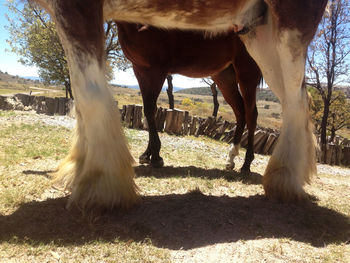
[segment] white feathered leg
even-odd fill
[[[137,194],[136,187],[133,180],[134,172],[132,167],[133,159],[129,151],[122,129],[120,120],[119,111],[108,89],[104,79],[104,72],[100,68],[98,62],[92,58],[88,58],[85,65],[82,69],[75,64],[71,66],[72,74],[72,82],[74,89],[75,101],[75,105],[77,113],[77,124],[75,137],[73,146],[68,156],[59,168],[58,177],[72,192],[69,200],[69,204],[76,203],[86,207],[94,206],[111,208],[116,206],[126,208],[136,202],[137,198]]]
[[[267,24],[262,26],[258,26],[255,31],[242,38],[246,45],[249,52],[263,71],[263,75],[270,88],[278,97],[282,105],[283,126],[278,143],[270,159],[263,178],[263,183],[266,196],[270,198],[281,200],[286,202],[299,200],[304,198],[305,194],[303,189],[303,185],[310,182],[310,176],[316,172],[315,151],[315,145],[313,133],[313,126],[309,118],[308,100],[306,90],[303,85],[306,49],[307,43],[303,44],[299,32],[296,30],[285,29],[281,32],[274,30],[277,22],[273,23],[271,15],[269,15]]]

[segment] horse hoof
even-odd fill
[[[139,159],[139,163],[142,164],[150,164],[151,162],[150,157],[144,156],[140,156]]]
[[[164,162],[162,158],[158,160],[155,160],[157,161],[152,160],[151,164],[153,168],[162,168],[164,166]]]
[[[227,165],[226,163],[226,170],[233,170],[235,167],[235,163],[230,164],[229,162]]]
[[[243,173],[250,173],[250,167],[242,166],[240,171]]]

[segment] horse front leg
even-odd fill
[[[296,30],[284,28],[278,28],[278,23],[273,18],[269,13],[267,25],[258,26],[254,31],[245,36],[241,37],[247,48],[250,53],[262,70],[263,75],[268,85],[279,99],[282,105],[283,124],[278,143],[270,159],[263,178],[263,182],[265,193],[268,198],[277,199],[286,202],[301,200],[305,197],[305,193],[303,189],[303,185],[310,182],[310,176],[316,172],[315,151],[315,145],[313,133],[313,126],[310,120],[308,105],[307,92],[303,84],[305,63],[305,58],[307,47],[307,43],[301,38],[301,34]]]
[[[140,66],[134,65],[133,67],[135,75],[138,81],[140,88],[143,100],[144,108],[144,113],[147,120],[148,127],[149,137],[148,145],[146,150],[139,158],[139,163],[149,163],[156,168],[160,168],[164,166],[164,162],[162,157],[160,156],[161,142],[158,135],[155,119],[155,115],[157,108],[156,102],[162,88],[166,75],[163,71],[156,68],[145,68]]]
[[[71,194],[68,205],[75,204],[84,207],[111,208],[115,207],[128,208],[138,200],[137,189],[133,181],[134,173],[132,165],[133,159],[129,151],[122,128],[118,109],[105,81],[104,40],[102,9],[102,1],[85,1],[85,4],[92,8],[73,9],[78,0],[60,1],[55,4],[53,16],[55,20],[59,35],[67,56],[70,70],[70,76],[74,94],[77,120],[77,126],[75,132],[75,139],[69,154],[60,166],[56,180],[71,190]]]

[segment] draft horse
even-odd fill
[[[139,84],[143,100],[145,116],[147,120],[149,131],[149,142],[146,150],[139,158],[139,163],[150,163],[155,167],[163,167],[163,158],[159,155],[161,144],[155,123],[156,103],[167,75],[176,73],[195,78],[211,76],[221,91],[226,101],[232,108],[235,114],[237,125],[234,135],[234,139],[228,157],[227,169],[235,168],[234,159],[239,153],[240,143],[246,122],[248,130],[248,146],[242,170],[249,171],[251,163],[254,158],[254,134],[257,120],[256,97],[256,89],[261,79],[261,71],[246,50],[236,33],[224,34],[214,37],[204,37],[203,32],[178,31],[174,30],[168,31],[162,30],[152,27],[146,27],[134,24],[117,22],[118,30],[118,38],[122,49],[125,55],[132,63],[134,72]],[[241,92],[239,93],[238,82]]]
[[[106,84],[104,73],[105,62],[103,20],[113,20],[157,26],[168,29],[191,30],[201,30],[213,35],[231,30],[238,32],[249,53],[262,71],[263,77],[282,104],[283,126],[279,139],[262,178],[266,197],[288,202],[303,199],[305,195],[303,184],[310,182],[310,176],[316,172],[315,151],[315,144],[309,117],[307,93],[304,83],[305,60],[308,45],[312,39],[328,0],[195,0],[189,1],[173,0],[33,0],[45,7],[54,20],[69,63],[71,80],[76,105],[77,119],[76,138],[69,154],[58,170],[61,178],[72,191],[69,201],[84,206],[112,207],[117,206],[126,208],[138,201],[138,192],[133,180],[134,172],[132,167],[133,159],[126,144],[119,118],[119,114]]]

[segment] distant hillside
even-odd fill
[[[124,88],[128,88],[135,89],[139,90],[140,89],[138,85],[129,85],[115,84],[111,84],[112,86],[116,86]],[[185,89],[179,87],[175,87],[173,88],[174,92],[177,92],[180,91]],[[162,90],[162,91],[166,91],[167,87],[163,87]]]
[[[257,94],[257,100],[271,101],[275,102],[279,102],[278,98],[276,97],[270,89],[258,89]]]
[[[179,91],[175,92],[177,93],[186,94],[203,95],[206,95],[211,96],[212,94],[211,89],[208,87],[196,87],[198,88],[193,88],[183,89]],[[277,97],[273,94],[271,90],[267,89],[259,89],[257,92],[257,100],[262,100],[269,101],[278,102],[278,101]],[[217,95],[222,96],[221,92],[219,90]]]
[[[9,74],[6,72],[4,72],[0,71],[0,81],[11,82],[15,82],[17,79],[17,77]]]
[[[196,87],[194,88],[188,88],[177,91],[175,92],[177,93],[186,94],[203,95],[207,95],[211,96],[212,94],[210,87]],[[219,96],[222,96],[221,92],[219,90]]]
[[[26,77],[16,76],[9,74],[6,72],[4,72],[0,71],[0,81],[7,82],[11,82],[25,84],[31,84],[39,83],[39,78],[35,77]]]

